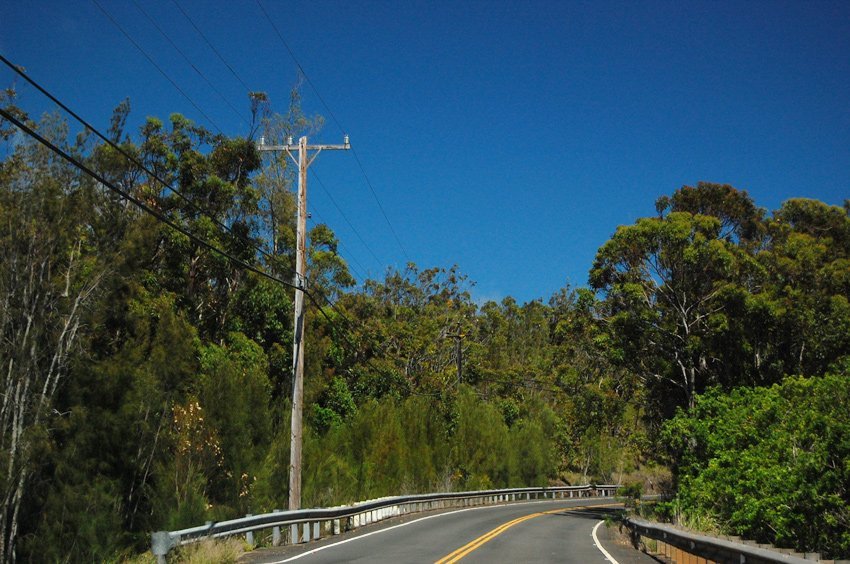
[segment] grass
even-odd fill
[[[232,538],[231,539],[213,540],[208,540],[182,547],[175,552],[176,561],[188,564],[235,564],[239,558],[246,550],[246,546],[244,540]]]

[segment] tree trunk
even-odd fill
[[[34,466],[32,435],[47,422],[53,399],[65,373],[71,351],[78,335],[81,311],[99,282],[101,276],[89,274],[86,279],[80,279],[81,246],[79,241],[70,244],[54,225],[41,225],[38,219],[26,214],[38,214],[38,207],[18,199],[22,208],[11,212],[0,233],[0,254],[5,260],[0,269],[0,295],[5,308],[0,320],[0,356],[4,370],[4,389],[0,415],[0,450],[5,462],[2,480],[3,490],[0,500],[0,553],[4,562],[14,562],[21,507]]]

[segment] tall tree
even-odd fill
[[[598,251],[590,276],[591,286],[605,295],[606,320],[622,361],[651,386],[658,383],[679,388],[684,404],[692,406],[696,394],[715,379],[717,372],[717,358],[707,346],[713,335],[725,322],[724,291],[735,284],[748,264],[749,256],[737,242],[748,237],[758,224],[758,212],[745,192],[737,192],[722,186],[700,183],[696,188],[684,187],[671,198],[659,200],[660,217],[640,218],[634,225],[619,227],[613,237]]]
[[[0,359],[2,363],[2,402],[0,406],[0,493],[0,553],[5,561],[14,561],[20,513],[30,479],[47,437],[47,427],[52,417],[53,400],[65,376],[81,327],[81,318],[103,276],[104,266],[94,257],[98,241],[90,222],[91,203],[96,194],[93,184],[49,151],[32,141],[15,142],[12,155],[0,165],[0,254],[3,258],[0,274]],[[66,125],[53,116],[47,116],[37,127],[44,136],[68,150]],[[4,142],[9,142],[13,131],[0,124]]]

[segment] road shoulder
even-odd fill
[[[625,532],[620,534],[617,523],[603,523],[597,530],[597,536],[604,549],[620,564],[658,564],[658,560],[632,547]]]

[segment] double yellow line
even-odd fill
[[[457,562],[481,546],[488,542],[508,529],[518,524],[543,515],[560,513],[564,512],[605,507],[617,506],[622,504],[616,503],[610,504],[562,508],[541,512],[537,512],[514,519],[499,526],[472,541],[437,561],[436,564],[452,564]]]

